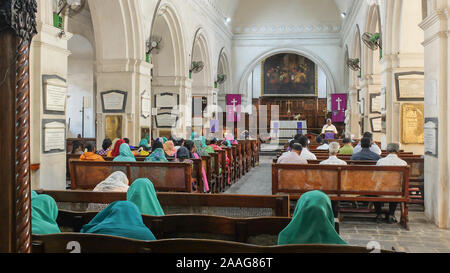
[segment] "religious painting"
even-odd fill
[[[122,138],[122,119],[123,117],[119,115],[107,115],[106,118],[105,137],[110,139],[113,140],[117,138]]]
[[[263,64],[263,72],[262,76],[263,82],[262,87],[263,85],[262,95],[267,96],[317,96],[318,92],[317,77],[317,68],[315,63],[307,58],[300,55],[288,53],[283,53],[267,58]]]

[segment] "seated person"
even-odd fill
[[[150,241],[156,240],[156,239],[152,232],[144,225],[141,213],[136,205],[129,201],[117,201],[112,203],[100,212],[87,224],[82,227],[80,233],[99,234],[123,237],[132,239]]]
[[[80,156],[80,160],[85,161],[105,161],[101,155],[96,154],[96,150],[95,143],[93,142],[88,142],[86,145],[86,152]]]
[[[112,147],[112,141],[108,138],[107,138],[103,141],[102,146],[102,150],[98,151],[97,154],[101,156],[107,156],[107,154],[111,151]]]
[[[170,140],[163,144],[163,148],[166,155],[166,157],[175,158],[177,150],[175,147],[174,142],[171,140]]]
[[[213,138],[210,142],[210,145],[208,145],[214,149],[214,151],[219,151],[224,150],[219,146],[217,144],[217,138]]]
[[[389,155],[377,161],[377,166],[408,166],[407,162],[403,160],[398,157],[399,150],[399,145],[395,143],[387,144],[387,151]],[[391,224],[397,222],[395,215],[396,208],[398,203],[392,201],[389,205],[389,212],[386,216],[386,221]],[[383,202],[375,202],[374,205],[376,209],[377,215],[376,220],[381,222],[381,211],[384,204]]]
[[[177,157],[177,162],[185,163],[183,162],[189,163],[193,163],[192,160],[189,159],[193,157],[192,156],[188,149],[184,146],[183,146],[178,149],[176,159]]]
[[[302,146],[303,149],[301,155],[300,155],[302,159],[307,160],[317,160],[316,156],[308,150],[308,146],[309,142],[308,138],[305,136],[301,136],[299,140],[299,142]]]
[[[363,137],[369,138],[371,142],[370,150],[375,153],[379,155],[383,154],[382,153],[381,149],[378,146],[373,140],[373,134],[369,132],[365,132],[367,133],[364,133]],[[361,140],[355,148],[354,147],[353,154],[358,153],[362,150],[361,144]]]
[[[347,244],[338,234],[335,229],[334,215],[330,199],[326,194],[321,191],[311,191],[302,195],[298,201],[291,221],[285,229],[281,231],[278,237],[278,245],[301,244],[330,244],[345,245]]]
[[[376,161],[380,159],[381,158],[378,154],[373,152],[370,150],[371,144],[371,139],[367,137],[363,137],[360,142],[362,150],[359,152],[357,154],[355,150],[354,153],[351,158],[351,160],[359,160]]]
[[[339,151],[339,155],[353,155],[354,150],[351,139],[349,138],[344,138],[343,141],[343,146]]]
[[[126,141],[124,142],[130,146],[130,149],[135,149],[135,147],[130,145],[130,140],[127,138],[123,138],[124,141]]]
[[[346,165],[348,164],[344,161],[337,158],[337,155],[340,147],[339,143],[335,142],[332,142],[329,146],[329,155],[330,153],[329,159],[325,160],[320,163],[320,165]]]
[[[225,139],[229,141],[231,146],[233,144],[238,144],[237,140],[235,140],[233,134],[231,133],[226,133],[225,135]]]
[[[289,144],[288,151],[284,152],[278,159],[277,161],[278,165],[282,159],[283,158],[289,154],[289,153],[293,151],[293,145],[295,144],[299,144],[299,141],[294,139],[289,142]]]
[[[302,152],[302,145],[298,143],[294,143],[292,146],[291,151],[280,160],[279,161],[278,163],[281,164],[308,164],[307,160],[304,159],[300,156]]]
[[[103,181],[96,185],[96,187],[92,190],[95,192],[127,192],[129,188],[129,181],[127,177],[124,173],[120,171],[116,171]],[[89,203],[87,210],[90,211],[99,211],[107,207],[109,204],[93,203]]]
[[[113,162],[136,162],[136,161],[135,157],[127,143],[122,143],[119,150],[119,155],[113,159]]]
[[[329,147],[328,140],[324,140],[321,136],[317,136],[316,139],[317,144],[321,145],[316,148],[318,150],[328,150]]]
[[[35,192],[33,192],[31,200],[31,214],[32,234],[42,235],[49,234],[56,234],[61,232],[57,223],[58,209],[57,205],[55,201],[51,196],[43,194],[39,195]]]
[[[115,139],[113,142],[113,149],[108,153],[108,157],[112,157],[114,158],[120,155],[120,149],[121,145],[125,143],[126,142],[122,139]]]
[[[133,202],[137,206],[141,213],[145,215],[160,216],[164,216],[163,210],[158,200],[153,183],[149,179],[145,178],[142,178],[135,180],[129,188],[127,192],[127,200]]]
[[[77,140],[78,141],[73,141],[72,146],[72,154],[77,154],[82,155],[84,151],[84,148],[82,142]]]
[[[152,147],[152,153],[144,160],[147,162],[168,162],[166,155],[163,149],[163,144],[159,141],[155,141],[154,145]]]

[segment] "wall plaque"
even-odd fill
[[[372,129],[372,132],[382,132],[382,119],[381,117],[377,117],[375,118],[371,118],[370,121]]]
[[[65,115],[66,108],[67,94],[67,87],[66,80],[56,75],[43,75],[42,78],[43,102],[44,106],[43,108],[44,114]]]
[[[402,143],[407,144],[424,144],[424,103],[421,104],[403,104],[401,109],[402,115],[401,113],[402,123]]]
[[[178,94],[170,93],[162,93],[154,96],[155,102],[155,107],[159,109],[165,110],[169,110],[173,109],[178,108],[179,102],[179,96]]]
[[[66,137],[65,133],[66,131],[65,120],[43,120],[43,152],[44,154],[48,153],[52,153],[65,152],[66,148]]]
[[[381,93],[376,93],[378,94],[370,94],[370,113],[373,114],[380,114],[381,112],[382,102],[382,98]]]
[[[438,119],[436,118],[426,118],[425,121],[426,122],[424,128],[424,144],[425,154],[431,156],[438,157]]]
[[[121,138],[123,137],[122,132],[122,125],[123,117],[120,115],[109,115],[105,117],[106,122],[105,123],[105,138],[109,138],[109,139],[113,140],[117,138]]]
[[[115,90],[111,91],[102,92],[101,94],[102,108],[104,113],[124,113],[126,108],[127,96],[127,92],[123,91]]]
[[[425,81],[424,80],[424,72],[412,71],[414,72],[410,72],[396,73],[395,76],[395,80],[397,96],[397,101],[411,101],[424,100]]]
[[[150,95],[148,91],[147,90],[143,90],[145,91],[141,94],[141,113],[144,118],[148,118],[150,116],[151,112],[151,108]]]
[[[178,116],[177,115],[173,115],[170,113],[160,113],[162,114],[158,114],[155,118],[156,127],[159,128],[172,128],[176,127],[176,124],[178,120]]]

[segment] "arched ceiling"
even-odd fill
[[[341,13],[344,12],[349,15],[352,5],[359,0],[279,0],[275,1],[271,0],[210,0],[210,2],[220,10],[224,16],[232,19],[232,26],[246,26],[267,24],[290,25],[327,23],[331,24],[342,23]]]

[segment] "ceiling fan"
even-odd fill
[[[217,84],[222,84],[226,81],[227,77],[225,74],[218,74],[217,77]]]
[[[360,69],[360,59],[358,58],[352,59],[347,57],[346,62],[347,66],[354,71],[360,71],[361,67]]]
[[[87,1],[85,0],[59,0],[58,5],[58,10],[59,10],[57,14],[59,15],[63,14],[64,15],[73,16],[79,13],[83,10],[85,6]]]

